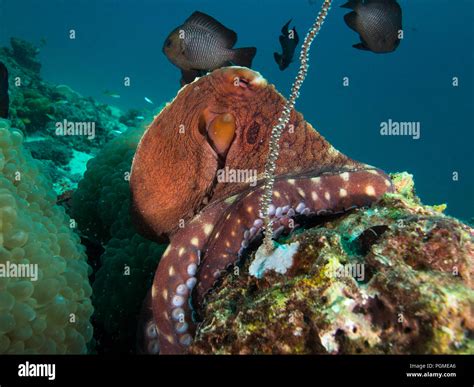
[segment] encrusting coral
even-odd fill
[[[282,242],[285,246],[298,242],[299,248],[293,259],[293,266],[282,275],[270,270],[260,280],[247,273],[253,256],[241,267],[234,267],[209,298],[203,312],[204,320],[198,329],[191,353],[294,354],[336,353],[341,354],[365,353],[410,354],[416,353],[445,354],[473,353],[474,349],[474,289],[472,279],[474,269],[474,230],[455,219],[442,214],[443,206],[423,206],[415,195],[411,176],[405,173],[392,176],[396,192],[386,194],[380,202],[367,209],[357,209],[347,214],[318,221],[319,225],[303,232],[295,233]]]
[[[42,173],[37,163],[23,147],[23,136],[19,130],[10,129],[9,121],[0,120],[0,267],[2,275],[0,279],[0,353],[28,354],[39,353],[46,354],[85,353],[94,332],[90,320],[93,310],[90,299],[92,291],[88,278],[90,271],[84,249],[64,209],[56,204],[56,196],[49,181]],[[22,275],[16,274],[12,269],[24,267]]]

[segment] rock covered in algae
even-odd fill
[[[387,195],[377,204],[368,209],[355,210],[341,217],[329,219],[318,226],[289,236],[284,244],[299,243],[299,248],[293,258],[294,264],[286,273],[267,272],[260,280],[247,273],[252,255],[241,268],[234,268],[210,296],[202,312],[203,320],[198,329],[196,341],[191,349],[191,353],[276,354],[354,354],[359,353],[390,354],[454,354],[474,352],[474,292],[472,279],[474,258],[474,230],[461,222],[442,213],[445,206],[423,206],[416,196],[411,175],[403,173],[392,176],[397,193]]]

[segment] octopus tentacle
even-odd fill
[[[142,304],[142,308],[139,317],[137,333],[137,353],[142,354],[159,354],[159,336],[157,327],[153,315],[152,307],[151,288]]]
[[[187,225],[173,236],[170,244],[163,255],[155,275],[151,293],[154,322],[158,328],[158,333],[160,353],[175,354],[183,353],[192,342],[195,329],[191,299],[191,293],[197,282],[196,274],[201,261],[201,254],[206,245],[208,237],[212,232],[222,212],[229,206],[228,202],[223,201],[212,206],[195,218]]]
[[[215,203],[207,208],[183,229],[173,236],[171,243],[163,256],[156,274],[152,290],[154,320],[158,328],[160,352],[170,354],[185,353],[187,348],[192,342],[195,332],[194,307],[199,310],[207,294],[224,271],[239,260],[243,251],[260,235],[263,224],[258,208],[258,204],[263,191],[261,186],[226,201]],[[326,212],[343,212],[349,208],[367,206],[391,188],[390,180],[382,171],[373,169],[335,174],[326,174],[311,178],[305,176],[280,178],[276,181],[272,205],[268,208],[277,232],[289,228],[288,220],[299,215],[317,215]]]
[[[353,208],[367,206],[379,198],[386,192],[392,189],[391,181],[383,171],[374,169],[322,175],[311,178],[305,176],[286,178],[279,177],[275,184],[269,214],[273,222],[273,231],[278,234],[289,228],[288,220],[298,215],[324,215],[328,213],[341,213]],[[195,306],[200,307],[206,295],[213,287],[215,282],[228,267],[238,262],[242,253],[256,238],[261,232],[263,223],[258,204],[264,188],[260,188],[243,194],[226,211],[223,215],[225,222],[219,226],[218,231],[211,235],[209,243],[203,254],[203,260],[197,275],[198,282],[194,292],[193,302]]]

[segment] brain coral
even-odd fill
[[[134,152],[144,130],[137,128],[131,128],[125,133],[109,142],[96,157],[88,162],[86,172],[73,196],[72,205],[72,213],[83,236],[101,245],[104,249],[93,284],[93,301],[95,309],[94,319],[97,332],[98,351],[106,350],[125,352],[132,352],[135,348],[137,320],[143,300],[151,283],[158,261],[164,250],[164,246],[147,240],[137,234],[130,219],[129,210],[130,193],[128,177]]]
[[[23,267],[37,268],[37,281],[31,276],[14,277],[1,272],[0,283],[0,353],[85,353],[93,332],[90,320],[93,310],[90,298],[92,291],[87,277],[90,271],[83,248],[78,237],[70,227],[70,221],[63,208],[56,204],[56,197],[50,182],[41,172],[33,158],[22,148],[22,136],[20,132],[9,128],[9,122],[0,119],[0,268],[15,267],[19,264],[28,265]]]

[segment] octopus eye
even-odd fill
[[[236,130],[236,122],[235,118],[232,114],[228,113],[219,114],[217,115],[209,113],[206,109],[199,118],[198,127],[200,134],[205,136],[208,142],[219,156],[225,157],[234,139]]]
[[[172,43],[171,39],[167,39],[166,43],[165,43],[167,48],[171,47]]]

